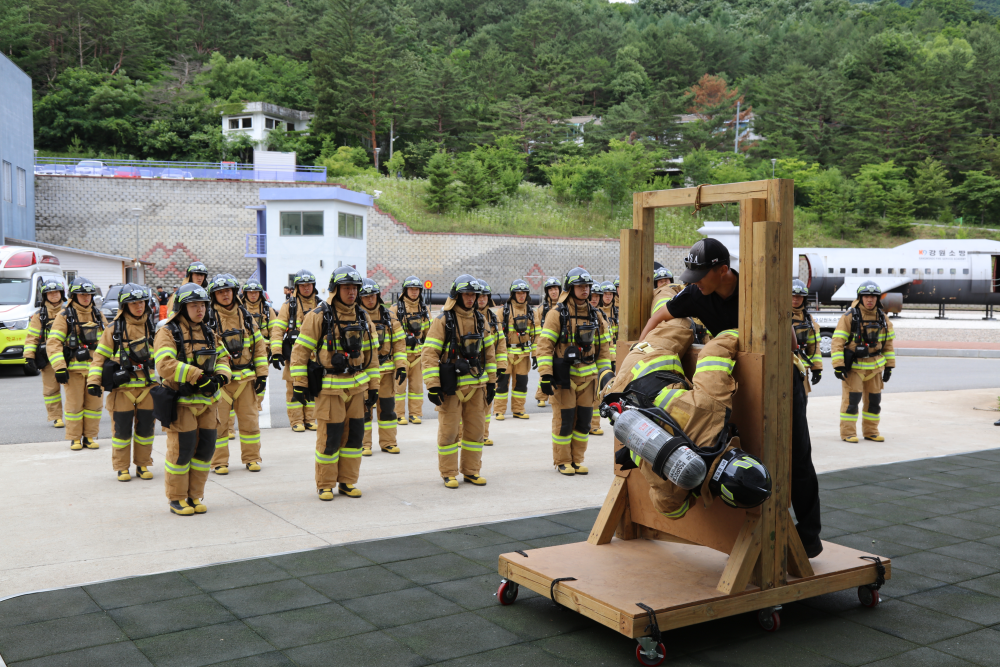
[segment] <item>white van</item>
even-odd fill
[[[56,279],[66,283],[60,271],[60,262],[56,256],[46,251],[28,247],[2,245],[0,249],[0,365],[24,365],[23,353],[30,319],[41,306],[40,286],[48,279]]]

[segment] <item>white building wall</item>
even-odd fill
[[[65,276],[66,272],[75,271],[77,277],[84,277],[90,280],[106,294],[110,285],[123,283],[125,275],[125,265],[121,260],[107,259],[94,256],[63,251],[48,251],[57,256],[60,261],[59,271]],[[143,278],[143,271],[139,270],[140,278]]]
[[[363,275],[367,275],[368,207],[335,200],[289,200],[266,202],[267,254],[267,289],[275,303],[280,303],[283,287],[287,285],[288,275],[303,269],[312,271],[317,279],[317,288],[323,297],[327,296],[326,287],[335,268],[342,265],[354,265]],[[324,211],[324,236],[280,236],[280,213],[284,211]],[[340,212],[361,216],[364,220],[362,240],[338,237],[338,216]]]

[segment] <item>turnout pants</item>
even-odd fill
[[[181,404],[177,408],[177,418],[167,430],[167,449],[165,463],[165,489],[168,500],[180,500],[190,498],[203,498],[211,460],[214,453],[217,437],[216,427],[218,422],[216,404],[193,407]]]
[[[378,400],[371,413],[365,413],[363,449],[371,449],[373,440],[372,433],[372,422],[377,410],[378,433],[379,445],[383,450],[388,447],[397,444],[397,418],[395,410],[395,394],[394,371],[381,375],[378,393]]]
[[[528,382],[528,376],[531,366],[531,359],[530,354],[519,355],[508,352],[509,365],[508,372],[499,377],[493,412],[505,415],[508,403],[508,392],[510,396],[510,405],[513,413],[523,413],[526,401]]]
[[[423,398],[423,388],[421,354],[407,351],[407,361],[409,365],[406,378],[403,383],[395,384],[395,412],[398,417],[404,417],[408,414],[415,417],[422,417]],[[409,409],[407,414],[407,402]]]
[[[149,393],[153,385],[142,388],[118,388],[109,393],[107,401],[107,408],[112,420],[113,431],[112,442],[112,466],[115,471],[128,470],[131,461],[137,466],[149,467],[153,464],[152,451],[154,432],[153,400]]]
[[[465,475],[480,475],[486,413],[485,386],[478,386],[470,392],[470,388],[459,388],[455,395],[445,396],[442,404],[438,409],[438,449],[439,471],[442,478],[457,477],[459,472]]]
[[[364,392],[346,397],[339,395],[323,393],[316,398],[317,440],[315,455],[315,480],[317,489],[332,489],[339,483],[356,484],[359,478],[364,434]]]
[[[282,374],[282,377],[286,385],[286,409],[291,427],[306,422],[313,422],[315,418],[314,414],[315,406],[315,401],[310,401],[304,406],[293,398],[293,383],[290,374],[289,365],[286,361]]]
[[[881,406],[880,402],[883,383],[881,378],[882,368],[870,371],[850,370],[842,384],[842,399],[840,417],[840,434],[842,438],[856,436],[856,426],[859,408],[861,408],[862,426],[862,436],[873,437],[879,435],[878,426],[880,418]]]
[[[79,440],[84,436],[92,440],[96,439],[98,435],[102,404],[102,397],[94,397],[86,392],[86,374],[78,372],[69,372],[69,379],[65,390],[66,428],[65,439],[70,440]]]
[[[599,391],[595,391],[593,405],[592,407],[591,430],[599,429],[601,424],[601,419],[599,411],[600,402],[601,400]]]
[[[229,460],[228,432],[237,421],[241,451],[241,461],[244,465],[262,461],[260,450],[259,410],[254,392],[254,377],[238,382],[231,382],[222,387],[218,409],[217,441],[214,455],[211,462],[212,467],[228,466]]]
[[[46,409],[48,422],[63,418],[63,410],[61,390],[61,385],[56,381],[54,371],[50,364],[41,370],[43,397]]]
[[[588,381],[573,377],[573,382],[577,384],[577,389],[569,388],[554,388],[554,395],[549,397],[553,410],[552,429],[553,465],[583,464],[588,443],[595,395],[596,376],[592,376]],[[587,382],[582,387],[578,382]]]
[[[792,471],[791,502],[797,520],[796,528],[800,538],[807,550],[812,546],[818,546],[821,528],[819,488],[818,481],[811,457],[811,441],[807,418],[807,395],[804,387],[793,368],[792,393]]]

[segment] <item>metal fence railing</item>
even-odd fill
[[[326,182],[326,167],[290,165],[259,165],[230,162],[205,163],[199,162],[150,161],[64,158],[37,156],[35,160],[34,171],[35,175],[64,175],[121,178],[179,180],[238,180],[259,181]]]
[[[245,241],[245,257],[250,258],[266,258],[267,254],[267,234],[247,234]]]

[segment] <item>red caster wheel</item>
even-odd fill
[[[870,608],[876,607],[880,602],[880,595],[878,589],[870,586],[860,586],[857,590],[859,600],[862,606]]]
[[[655,643],[648,637],[640,638],[640,642],[636,649],[636,657],[639,663],[643,665],[654,666],[661,665],[665,659],[665,646],[661,643]]]
[[[777,632],[780,628],[780,615],[778,612],[778,608],[770,608],[758,611],[757,619],[758,623],[763,630],[767,632]]]
[[[507,580],[502,580],[497,592],[496,595],[500,604],[505,606],[513,604],[517,597],[519,589],[518,584]]]

